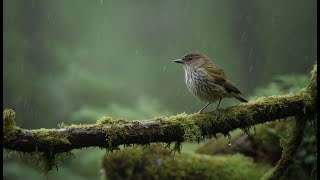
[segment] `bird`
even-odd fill
[[[185,83],[189,91],[197,98],[201,101],[207,102],[207,104],[197,112],[202,115],[204,109],[212,103],[219,101],[216,110],[218,110],[220,103],[223,98],[235,98],[242,102],[249,102],[241,96],[241,92],[232,81],[229,80],[223,70],[216,65],[212,61],[209,57],[202,53],[198,52],[189,52],[180,59],[173,60],[175,61],[173,62],[182,64],[185,74]]]

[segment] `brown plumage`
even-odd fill
[[[213,64],[211,60],[205,55],[200,53],[187,53],[182,59],[178,59],[173,62],[184,64],[183,65],[185,72],[185,82],[189,90],[198,98],[203,101],[208,103],[201,109],[200,109],[199,113],[202,113],[205,108],[211,103],[215,102],[219,100],[217,108],[218,109],[221,102],[222,98],[235,98],[243,102],[247,102],[247,100],[243,98],[240,94],[242,94],[238,88],[228,79],[223,70],[218,67],[217,65]]]

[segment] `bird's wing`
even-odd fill
[[[216,83],[224,87],[229,91],[238,92],[236,93],[241,93],[239,89],[229,80],[227,78],[224,72],[224,71],[214,64],[209,63],[211,64],[206,64],[205,68],[209,73],[210,76],[215,79]]]
[[[240,90],[229,80],[227,79],[224,85],[224,86],[227,90],[232,91],[238,93],[242,94],[241,93]]]

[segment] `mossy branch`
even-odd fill
[[[267,173],[265,175],[262,179],[263,180],[275,180],[280,179],[280,178],[288,167],[292,162],[294,154],[296,153],[301,143],[303,136],[304,129],[307,123],[306,118],[307,117],[297,116],[296,118],[296,122],[295,127],[289,140],[285,146],[284,147],[281,158],[275,167]]]
[[[110,149],[116,148],[120,145],[141,144],[148,144],[154,142],[163,142],[167,143],[175,141],[179,142],[192,140],[193,141],[205,136],[214,136],[218,133],[222,133],[226,135],[230,132],[238,128],[246,129],[256,124],[283,119],[288,117],[295,116],[315,115],[317,98],[316,93],[317,73],[315,65],[312,75],[311,84],[305,89],[298,93],[278,96],[263,97],[252,101],[216,111],[203,114],[184,114],[168,117],[160,117],[148,120],[130,121],[121,119],[113,120],[110,118],[101,118],[96,124],[63,126],[59,129],[43,129],[29,130],[16,127],[14,120],[15,114],[13,110],[5,110],[3,113],[3,126],[4,134],[3,145],[6,149],[24,152],[46,152],[55,153],[68,152],[73,149],[77,149],[87,147],[98,147]]]

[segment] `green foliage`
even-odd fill
[[[15,114],[15,112],[11,109],[5,109],[3,112],[3,128],[4,138],[10,138],[10,136],[14,135],[14,134],[16,131]]]
[[[120,151],[116,151],[106,154],[102,161],[102,163],[106,179],[187,179],[231,179],[229,180],[236,179],[238,180],[243,179],[258,179],[271,167],[269,166],[257,165],[253,163],[251,159],[243,156],[239,154],[222,156],[212,156],[183,153],[184,154],[170,154],[170,151],[159,145],[153,145],[143,149],[140,147],[127,148]]]
[[[308,75],[289,74],[287,75],[281,75],[275,76],[271,82],[266,85],[261,87],[257,87],[254,92],[255,97],[256,96],[264,96],[277,95],[281,95],[289,93],[297,92],[306,87],[310,82],[310,76]]]

